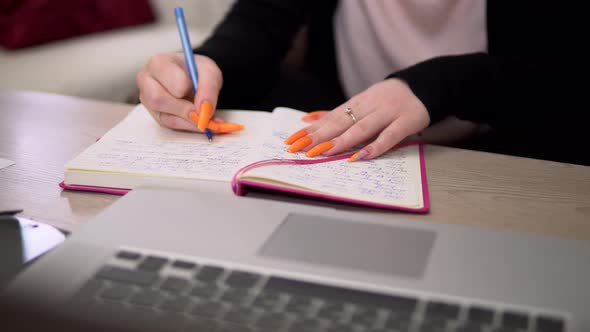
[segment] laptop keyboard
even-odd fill
[[[555,315],[532,315],[524,311],[502,310],[490,306],[470,305],[398,295],[382,294],[325,285],[207,264],[126,250],[120,251],[77,291],[70,303],[94,319],[102,319],[143,330],[228,332],[427,332],[565,332],[565,320]]]

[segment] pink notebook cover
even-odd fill
[[[416,208],[404,207],[345,198],[303,190],[262,183],[250,180],[238,180],[239,176],[248,170],[266,165],[289,164],[313,164],[334,161],[349,158],[352,154],[341,155],[319,159],[304,160],[286,159],[281,159],[265,160],[253,163],[242,168],[233,176],[231,183],[234,193],[241,196],[245,195],[248,187],[254,187],[263,189],[288,193],[354,204],[386,209],[396,210],[417,213],[428,213],[430,208],[429,196],[428,192],[423,147],[422,143],[419,142],[415,143],[407,143],[399,145],[398,148],[404,147],[410,145],[418,144],[420,160],[420,168],[423,200],[424,206],[420,208]],[[60,187],[67,190],[92,192],[119,195],[124,195],[132,189],[81,185],[71,184],[65,184],[62,180],[59,184]]]

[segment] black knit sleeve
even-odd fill
[[[426,106],[434,123],[449,115],[454,115],[459,118],[480,123],[487,123],[499,127],[510,127],[528,125],[535,125],[535,121],[545,120],[553,113],[562,115],[571,112],[584,112],[584,85],[574,83],[585,79],[588,69],[573,58],[567,59],[555,57],[511,56],[492,56],[480,53],[462,55],[438,57],[419,63],[404,70],[391,74],[388,78],[396,77],[406,82],[415,94]]]
[[[239,0],[233,6],[224,19],[215,29],[211,36],[199,47],[195,49],[195,53],[203,54],[213,59],[221,69],[224,79],[224,84],[221,92],[229,99],[238,100],[247,100],[255,97],[271,85],[278,74],[281,60],[290,48],[294,36],[302,26],[312,7],[312,1],[306,0]]]

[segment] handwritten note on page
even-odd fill
[[[346,160],[341,160],[323,163],[302,165],[269,165],[248,171],[245,176],[249,178],[268,179],[272,181],[336,196],[360,200],[369,200],[377,203],[388,204],[395,203],[406,206],[423,206],[422,193],[419,150],[417,146],[413,145],[390,152],[375,160],[351,163]]]
[[[244,111],[220,112],[221,116],[227,121],[240,123],[246,125],[243,131],[226,135],[214,135],[214,143],[209,144],[205,136],[197,133],[175,131],[168,128],[160,127],[151,117],[141,104],[121,122],[104,135],[98,142],[92,145],[77,157],[66,165],[66,169],[102,172],[111,172],[168,177],[193,178],[205,180],[229,181],[232,175],[243,166],[262,158],[257,149],[269,126],[270,112]]]

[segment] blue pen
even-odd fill
[[[192,82],[194,91],[196,94],[198,86],[198,75],[197,68],[195,63],[189,36],[182,7],[179,6],[174,9],[177,25],[180,35],[181,42],[183,50],[185,61],[188,68],[188,72]],[[213,141],[212,140],[212,133],[209,128],[205,128],[205,133],[209,142]]]

